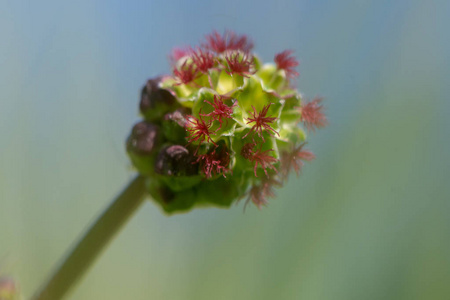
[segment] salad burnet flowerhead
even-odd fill
[[[253,51],[253,42],[246,36],[227,31],[222,34],[215,31],[205,37],[199,46],[176,48],[170,56],[172,74],[150,79],[143,88],[141,95],[140,110],[143,120],[135,125],[127,141],[127,151],[133,165],[139,173],[147,178],[147,189],[153,199],[168,213],[182,212],[197,207],[212,206],[227,207],[243,198],[260,208],[268,203],[268,198],[274,197],[274,187],[280,187],[293,170],[299,175],[304,163],[315,158],[313,153],[304,148],[306,143],[306,132],[324,127],[327,123],[319,97],[307,103],[292,83],[292,79],[298,76],[297,68],[298,62],[291,50],[284,50],[274,56],[274,63],[263,64]]]

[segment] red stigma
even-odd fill
[[[248,118],[247,124],[254,122],[255,123],[252,127],[250,131],[242,138],[244,138],[249,134],[252,132],[256,132],[262,139],[264,142],[264,139],[262,135],[262,130],[266,130],[270,136],[274,137],[275,136],[271,133],[277,133],[275,134],[279,135],[268,123],[272,123],[277,120],[277,117],[266,117],[269,108],[272,103],[267,104],[269,105],[264,106],[260,113],[258,114],[254,106],[252,104],[253,112],[249,113],[253,116],[250,118]]]
[[[169,56],[171,62],[174,63],[175,63],[180,59],[184,57],[189,55],[190,51],[190,50],[186,48],[182,48],[176,47],[177,48],[173,48],[170,55]]]
[[[266,206],[268,202],[266,196],[264,192],[264,187],[259,185],[253,185],[250,191],[245,205],[247,205],[250,200],[259,208],[257,209],[261,209],[262,206]]]
[[[235,52],[233,53],[228,53],[225,57],[226,62],[227,60],[228,70],[225,72],[231,76],[232,74],[236,74],[240,75],[244,77],[248,77],[256,72],[252,70],[253,64],[253,57],[249,57],[246,53],[242,54],[242,56],[240,52]]]
[[[293,51],[291,50],[286,50],[282,52],[275,55],[274,61],[276,64],[278,69],[283,70],[285,71],[286,75],[286,76],[291,78],[299,76],[299,73],[294,70],[295,67],[299,65],[299,63],[294,56],[292,56]]]
[[[212,120],[216,120],[220,123],[220,127],[221,127],[223,123],[223,119],[232,119],[233,109],[233,107],[237,106],[237,102],[233,103],[231,107],[227,106],[223,101],[222,97],[214,95],[214,99],[212,103],[206,100],[204,101],[207,103],[211,105],[214,109],[211,113],[203,115],[201,116],[207,116],[211,117]]]
[[[214,67],[215,58],[213,54],[208,51],[204,51],[200,48],[195,51],[193,51],[191,57],[198,70],[202,72],[203,73],[205,73],[210,69]]]
[[[255,152],[253,149],[256,144],[254,143],[246,143],[241,150],[241,155],[245,158],[254,163],[254,173],[257,178],[257,171],[258,163],[262,167],[267,177],[270,178],[266,169],[268,167],[278,173],[277,169],[272,165],[279,160],[268,154],[267,153],[274,150],[272,149],[261,151],[261,148]]]
[[[173,73],[175,77],[178,81],[179,82],[174,85],[187,84],[191,82],[196,78],[198,70],[196,69],[194,64],[190,64],[186,66],[187,61],[185,61],[181,66],[180,68],[175,68],[173,69]]]
[[[227,167],[230,163],[230,155],[226,148],[222,147],[219,152],[215,149],[209,153],[198,156],[197,162],[200,162],[203,171],[207,178],[211,178],[213,176],[218,174],[222,174],[226,179],[225,173],[232,171]]]
[[[278,186],[278,187],[282,186],[280,182],[272,178],[266,178],[268,179],[263,179],[260,185],[253,185],[249,192],[248,198],[246,204],[244,205],[247,205],[250,200],[259,208],[257,209],[261,209],[262,206],[266,206],[268,202],[266,197],[275,197],[275,194],[273,190],[273,186]]]
[[[319,129],[326,126],[328,123],[327,119],[323,111],[323,105],[320,104],[323,99],[321,98],[316,98],[310,102],[305,104],[300,107],[301,116],[301,120],[305,125],[306,128],[311,131],[315,131],[315,129]]]
[[[187,121],[185,126],[187,131],[188,131],[188,139],[189,143],[197,142],[201,143],[205,141],[210,142],[216,145],[216,143],[212,140],[210,136],[213,132],[209,131],[212,123],[211,121],[206,123],[204,121],[201,117],[198,119],[192,116],[187,116]]]
[[[244,52],[249,52],[253,48],[253,44],[246,35],[237,35],[232,31],[225,31],[223,35],[220,35],[217,31],[213,31],[212,33],[206,36],[206,43],[202,46],[207,49],[215,52],[219,54],[224,52],[228,50],[240,50]]]
[[[315,159],[315,155],[311,152],[307,150],[303,150],[305,143],[303,143],[291,152],[283,152],[281,156],[281,168],[284,178],[288,178],[287,177],[293,167],[298,177],[300,173],[305,161],[311,161]]]

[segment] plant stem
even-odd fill
[[[102,251],[119,231],[133,215],[143,202],[145,193],[144,178],[138,175],[128,186],[112,203],[95,222],[87,232],[76,245],[48,281],[32,299],[37,300],[53,300],[62,299],[77,283]]]

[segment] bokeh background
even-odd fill
[[[151,202],[146,203],[67,299],[402,299],[450,299],[450,117],[450,1],[414,0],[299,0],[255,1],[244,0],[210,1],[159,0],[149,1],[3,1],[0,9],[0,271],[14,276],[19,282],[26,297],[30,296],[80,234],[134,175],[124,151],[124,141],[133,123],[138,120],[137,109],[140,89],[148,78],[171,71],[166,57],[173,46],[195,44],[213,29],[230,29],[250,35],[256,43],[256,52],[266,61],[271,61],[274,54],[288,48],[294,50],[300,61],[298,86],[307,97],[324,96],[330,123],[327,128],[310,135],[309,147],[317,156],[317,160],[306,166],[300,179],[293,176],[268,207],[259,211],[251,205],[243,214],[243,203],[228,210],[214,209],[195,210],[187,214],[167,217]]]

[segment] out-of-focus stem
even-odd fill
[[[76,245],[49,279],[34,296],[32,300],[53,300],[62,299],[76,284],[82,277],[101,252],[126,223],[134,214],[143,202],[145,193],[144,177],[138,175],[100,216]]]

